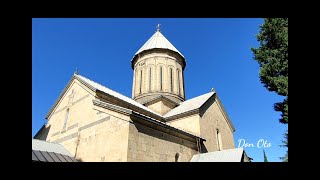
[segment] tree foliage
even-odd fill
[[[281,159],[285,162],[288,162],[288,131],[286,131],[285,135],[284,133],[285,137],[285,140],[281,142],[285,143],[284,144],[280,146],[285,147],[287,148],[287,150],[285,156],[280,158]]]
[[[281,112],[281,117],[279,121],[284,124],[288,124],[288,18],[265,18],[263,23],[260,27],[260,31],[257,37],[258,41],[260,42],[260,46],[257,48],[251,48],[254,55],[254,59],[258,62],[260,66],[260,70],[259,74],[261,83],[271,92],[276,92],[277,94],[285,97],[283,101],[275,103],[274,106],[275,111]],[[288,142],[288,132],[286,132],[285,137],[285,145],[287,148]],[[287,153],[285,159],[288,160]]]
[[[283,102],[279,102],[274,105],[274,110],[282,112],[280,122],[285,124],[288,123],[288,18],[266,18],[264,24],[261,25],[259,34],[257,36],[258,41],[260,42],[260,46],[257,48],[252,48],[254,55],[254,59],[259,63],[260,67],[260,80],[269,91],[273,91],[282,96],[286,97]]]
[[[263,148],[264,161],[264,162],[268,162],[268,160],[264,149]]]

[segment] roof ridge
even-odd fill
[[[90,81],[86,83],[95,83],[92,85],[97,85],[102,87],[93,87],[97,89],[98,89],[112,96],[127,102],[142,109],[146,110],[152,113],[161,117],[163,117],[163,116],[156,112],[155,112],[147,107],[132,99],[124,95],[109,88],[108,88],[105,86],[92,80],[81,75],[75,75],[80,77],[78,78],[82,78],[82,80],[86,81]],[[110,92],[107,92],[104,90],[110,91]],[[105,88],[105,90],[104,89],[102,88]]]
[[[207,94],[213,93],[213,94],[216,92],[210,92],[200,95],[194,97],[185,101],[183,101],[180,105],[185,102],[187,102],[194,99],[198,98],[202,96],[209,95]]]
[[[183,102],[178,106],[166,113],[164,116],[166,118],[172,117],[186,112],[192,111],[196,109],[199,109],[211,96],[215,94],[215,92],[208,92],[208,93],[200,95],[190,99]]]
[[[96,83],[96,84],[101,86],[109,90],[114,92],[115,93],[119,94],[128,98],[130,98],[124,95],[109,88],[101,84],[86,77],[81,75],[77,75],[75,76],[80,76],[81,79],[81,77],[86,79],[94,83]]]

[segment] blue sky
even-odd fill
[[[257,142],[261,139],[271,143],[271,147],[264,148],[269,161],[282,161],[278,158],[285,154],[285,148],[279,146],[282,142],[284,133],[288,126],[279,123],[280,113],[273,110],[273,104],[284,99],[275,93],[267,91],[259,81],[259,65],[253,58],[251,47],[258,47],[259,43],[256,39],[259,29],[259,25],[263,24],[263,19],[253,18],[139,18],[99,18],[95,19],[89,18],[41,18],[32,20],[32,137],[46,121],[45,116],[72,76],[77,66],[80,74],[131,98],[133,72],[130,65],[130,61],[138,49],[155,33],[157,23],[161,23],[161,32],[186,58],[187,64],[184,72],[186,99],[192,98],[201,95],[210,91],[212,87],[216,90],[226,110],[236,129],[234,134],[235,146],[239,146],[238,139],[244,139],[246,143],[254,144],[254,147],[245,148],[247,154],[257,162],[263,161],[263,148],[257,148]]]

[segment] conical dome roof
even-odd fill
[[[154,49],[157,48],[164,49],[168,49],[178,53],[184,58],[184,56],[167,40],[159,30],[157,30],[153,36],[135,53],[135,56],[140,53],[146,50]]]

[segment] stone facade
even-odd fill
[[[188,162],[191,160],[192,156],[198,153],[196,144],[182,139],[150,128],[139,124],[130,124],[128,154],[128,161],[133,162],[141,162],[145,161],[150,162]],[[177,152],[179,157],[177,159],[176,157]]]
[[[96,98],[93,91],[84,86],[78,80],[74,79],[64,93],[59,102],[49,117],[48,122],[46,126],[50,128],[46,141],[61,144],[76,158],[81,161],[90,162],[116,162],[139,161],[176,161],[175,157],[176,153],[180,153],[177,161],[189,161],[197,151],[197,147],[196,143],[147,127],[133,122],[130,115],[126,115],[94,105],[92,102]],[[66,126],[64,126],[67,114],[67,109],[69,112]]]
[[[220,142],[222,145],[222,149],[219,150],[235,148],[234,143],[233,132],[234,130],[231,124],[229,124],[227,117],[224,112],[219,102],[215,97],[211,97],[204,105],[200,110],[200,112],[184,117],[172,120],[167,122],[169,124],[180,129],[188,131],[205,139],[204,146],[207,152],[215,151],[219,151],[217,140],[218,139],[217,134],[217,130],[219,130],[221,137]]]
[[[74,157],[81,161],[90,162],[132,162],[137,161],[160,162],[189,162],[194,154],[234,148],[233,132],[234,128],[223,108],[221,103],[216,95],[212,96],[198,109],[182,113],[170,118],[166,118],[165,114],[178,106],[181,102],[185,101],[185,96],[183,72],[185,65],[184,57],[178,52],[166,49],[143,50],[132,59],[132,67],[134,71],[132,98],[138,102],[108,94],[109,90],[103,91],[104,87],[94,82],[89,83],[75,74],[47,115],[48,122],[36,136],[50,142],[62,144]],[[217,130],[220,134],[217,138]]]
[[[184,130],[191,132],[196,135],[200,136],[200,117],[198,113],[192,115],[180,118],[173,120],[167,122],[168,124],[178,128]]]
[[[219,130],[221,137],[220,143],[222,144],[222,149],[219,149],[221,150],[226,149],[230,149],[235,147],[234,143],[233,132],[234,131],[232,126],[228,121],[226,116],[217,98],[210,98],[208,103],[207,103],[209,107],[204,107],[206,110],[200,119],[200,136],[205,138],[207,142],[203,142],[208,152],[217,151],[219,150],[217,142],[218,137],[217,136],[217,130]]]
[[[196,142],[187,140],[175,135],[160,131],[153,127],[140,124],[133,121],[131,115],[118,112],[95,105],[93,101],[98,99],[93,91],[89,89],[76,79],[73,79],[49,117],[47,125],[49,132],[46,141],[63,144],[62,145],[80,161],[93,162],[133,162],[137,161],[160,162],[165,161],[172,162],[176,161],[183,162],[188,162],[199,150]],[[216,129],[219,129],[222,135],[222,145],[223,149],[227,149],[234,148],[233,133],[232,129],[228,123],[223,111],[218,101],[213,97],[208,100],[200,111],[194,114],[169,121],[166,124],[202,137],[207,140],[201,144],[201,152],[209,152],[218,150],[217,144]],[[67,109],[69,111],[68,118],[64,127]],[[175,157],[178,153],[178,158]]]

